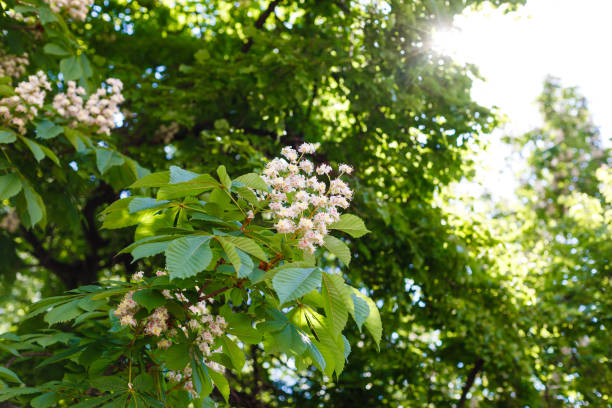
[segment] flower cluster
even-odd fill
[[[37,74],[29,76],[27,80],[19,83],[15,89],[15,95],[0,99],[0,122],[6,125],[16,127],[20,133],[25,134],[27,123],[36,117],[39,109],[43,107],[46,91],[51,90],[51,85],[46,76],[41,70]]]
[[[73,127],[82,124],[97,128],[97,133],[110,135],[110,130],[116,126],[115,119],[120,112],[117,106],[125,100],[121,93],[123,86],[121,81],[113,78],[107,79],[108,89],[101,87],[85,101],[83,97],[86,93],[84,88],[77,86],[74,81],[68,81],[66,92],[55,95],[53,102],[54,110],[62,117],[74,120],[69,124]],[[44,104],[47,91],[51,91],[51,85],[44,72],[40,71],[35,75],[30,75],[26,81],[19,82],[14,91],[15,95],[0,99],[0,124],[16,128],[21,134],[25,134],[27,124],[37,116]]]
[[[122,326],[136,326],[137,322],[134,317],[135,312],[139,309],[139,305],[132,299],[133,292],[128,292],[123,298],[117,308],[114,312],[114,315],[118,317]]]
[[[29,65],[28,55],[29,54],[25,53],[21,56],[14,55],[10,54],[6,54],[4,50],[0,49],[0,77],[11,77],[16,78],[20,77],[25,74],[26,70],[26,66]]]
[[[91,1],[89,0],[46,0],[52,11],[59,14],[62,10],[66,10],[69,16],[75,20],[81,21],[85,20],[88,14],[89,8]]]
[[[216,316],[216,318],[209,314],[205,302],[201,301],[196,304],[188,307],[190,319],[185,326],[178,326],[189,337],[195,337],[195,342],[205,358],[212,354],[215,341],[216,338],[224,335],[227,324],[222,316]],[[183,388],[195,396],[195,392],[191,377],[191,369],[188,365],[182,372],[168,372],[168,377],[171,381],[179,383],[183,380]],[[224,367],[210,360],[206,359],[205,364],[210,368],[222,372]],[[169,346],[172,342],[168,341],[163,343],[163,347]]]
[[[60,116],[74,119],[70,126],[76,127],[80,123],[90,126],[98,127],[97,133],[110,135],[110,130],[115,127],[115,118],[120,112],[118,105],[124,101],[124,97],[121,93],[123,86],[121,80],[110,78],[106,81],[110,87],[110,93],[103,87],[100,88],[85,101],[83,97],[86,93],[84,88],[77,86],[74,81],[68,81],[68,86],[66,92],[57,94],[54,98],[53,102],[53,106]]]
[[[206,300],[212,303],[212,298],[200,300],[194,303],[190,301],[181,290],[170,290],[166,289],[161,292],[168,299],[172,299],[182,303],[187,312],[187,319],[183,323],[176,321],[170,323],[170,317],[165,307],[156,308],[153,313],[144,319],[140,324],[134,317],[141,307],[132,297],[134,292],[128,292],[122,299],[114,313],[120,320],[120,325],[144,328],[145,335],[160,337],[156,346],[161,349],[167,349],[175,342],[182,338],[187,337],[196,345],[206,358],[218,350],[214,350],[217,337],[224,336],[227,324],[223,317],[210,314],[207,307]],[[183,388],[193,394],[194,390],[191,378],[191,368],[187,367],[181,372],[168,372],[168,377],[171,381],[183,384]],[[144,272],[140,271],[134,274],[131,279],[134,282],[141,282],[144,278]],[[212,361],[205,360],[207,366],[218,371],[222,371],[223,367]],[[168,273],[160,270],[156,272],[156,276],[164,276]],[[178,338],[179,330],[185,335]]]
[[[279,233],[286,234],[293,234],[298,243],[299,248],[310,253],[314,252],[317,246],[322,246],[330,224],[340,220],[340,209],[347,209],[354,193],[340,177],[344,174],[351,174],[353,170],[351,166],[342,163],[338,169],[338,175],[335,179],[331,177],[332,169],[328,164],[322,164],[316,167],[310,160],[304,158],[305,155],[315,153],[317,146],[309,143],[304,143],[296,150],[291,147],[284,147],[281,152],[283,158],[276,158],[269,162],[264,169],[262,178],[270,187],[270,193],[263,193],[262,198],[270,200],[269,207],[275,222],[274,226]],[[328,183],[316,176],[321,176],[327,178]]]

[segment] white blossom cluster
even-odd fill
[[[83,87],[78,87],[74,81],[68,81],[66,92],[56,94],[53,101],[53,106],[58,115],[64,118],[73,119],[70,125],[74,127],[81,124],[97,128],[97,133],[109,135],[111,129],[116,127],[115,118],[120,112],[118,105],[125,100],[121,93],[123,86],[121,81],[110,77],[107,81],[110,90],[101,87],[85,101],[83,97],[86,93]],[[33,120],[39,113],[44,104],[47,92],[51,90],[51,84],[43,72],[39,71],[34,75],[30,75],[27,80],[19,82],[14,91],[15,95],[0,99],[0,124],[18,129],[21,134],[25,134],[28,122]]]
[[[84,21],[88,15],[89,7],[91,4],[91,0],[46,0],[50,7],[52,11],[59,14],[62,10],[66,10],[69,16],[75,20],[80,21]]]
[[[53,106],[60,116],[74,119],[70,126],[76,127],[79,124],[85,124],[89,126],[94,126],[98,128],[97,133],[109,135],[111,129],[115,127],[115,118],[120,112],[118,105],[125,100],[122,94],[123,84],[119,79],[109,78],[106,81],[110,87],[110,93],[103,87],[101,87],[85,101],[83,97],[86,93],[85,89],[79,86],[73,81],[68,81],[68,86],[66,92],[55,95],[53,102]]]
[[[347,209],[354,193],[340,177],[346,174],[351,174],[353,170],[351,166],[342,163],[338,169],[338,174],[336,178],[331,178],[332,168],[327,164],[322,164],[316,167],[312,162],[303,156],[316,152],[317,145],[305,143],[296,150],[291,147],[284,147],[281,151],[283,158],[276,158],[269,162],[264,169],[262,178],[270,187],[270,193],[263,193],[259,198],[270,199],[269,208],[275,222],[274,226],[280,234],[293,234],[292,238],[297,239],[299,248],[310,253],[314,252],[317,246],[322,246],[330,224],[339,220],[341,209]]]
[[[4,50],[0,49],[0,77],[9,77],[16,78],[20,77],[24,75],[26,71],[26,68],[29,64],[28,55],[29,54],[25,53],[21,56],[11,54],[7,54]]]
[[[228,324],[222,316],[214,316],[209,313],[205,300],[192,304],[180,290],[172,291],[163,289],[162,294],[168,299],[174,299],[186,305],[188,320],[183,324],[177,323],[174,328],[169,329],[169,316],[166,307],[159,307],[143,321],[145,334],[162,338],[157,343],[158,348],[165,349],[170,348],[180,329],[187,338],[192,338],[202,353],[206,357],[219,350],[213,350],[216,338],[224,335]],[[114,312],[115,316],[119,317],[121,325],[136,327],[138,323],[133,315],[141,308],[132,298],[133,292],[128,292],[123,298]],[[182,371],[175,372],[171,371],[167,373],[169,380],[179,383],[183,381],[183,388],[194,395],[195,391],[191,379],[191,368],[187,367]],[[210,360],[204,360],[207,366],[218,371],[224,371],[222,366]],[[139,282],[144,279],[144,272],[140,271],[132,275],[132,281]],[[156,276],[164,276],[168,273],[161,270],[156,272]],[[212,298],[207,300],[212,303]]]
[[[0,99],[0,123],[12,127],[16,127],[20,133],[25,134],[27,123],[36,117],[39,109],[43,107],[47,91],[51,90],[51,85],[46,76],[41,70],[37,74],[29,76],[27,80],[19,82],[15,90],[15,95]]]

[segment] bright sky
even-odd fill
[[[534,101],[541,91],[544,78],[549,74],[561,78],[563,86],[578,86],[587,99],[595,121],[608,145],[612,145],[612,81],[612,55],[609,49],[609,42],[612,38],[612,0],[528,0],[526,5],[520,8],[518,12],[504,14],[502,10],[487,8],[476,11],[469,11],[455,19],[456,30],[436,33],[434,44],[437,50],[453,57],[458,61],[472,63],[478,66],[481,74],[487,80],[475,82],[472,94],[475,100],[486,106],[498,106],[510,119],[507,130],[513,133],[523,132],[532,128],[540,123],[539,113]],[[499,195],[506,196],[516,187],[515,175],[501,164],[508,153],[498,142],[501,131],[491,136],[492,147],[483,159],[490,168],[484,176],[484,185],[491,186]]]

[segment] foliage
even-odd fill
[[[595,172],[604,180],[610,151],[580,157],[598,144],[583,101],[574,92],[549,83],[542,100],[548,125],[514,142],[532,151],[530,181],[519,193],[525,204],[490,215],[473,212],[459,216],[438,199],[447,197],[445,186],[470,174],[469,153],[479,134],[497,126],[493,113],[471,101],[470,87],[475,68],[460,66],[427,48],[432,27],[446,23],[474,1],[306,2],[213,1],[171,4],[109,0],[92,6],[87,17],[39,1],[2,3],[2,56],[28,54],[29,65],[1,79],[0,96],[10,98],[27,76],[42,71],[50,81],[42,106],[24,127],[2,121],[0,136],[1,261],[4,319],[10,331],[2,337],[0,379],[12,388],[1,396],[36,406],[120,403],[185,405],[190,395],[172,371],[191,366],[192,384],[207,405],[227,399],[232,406],[465,406],[469,401],[487,406],[550,406],[581,403],[604,407],[609,396],[609,344],[604,335],[609,316],[609,206]],[[343,215],[341,239],[328,235],[313,257],[258,228],[273,226],[259,215],[254,223],[246,222],[254,191],[262,186],[252,174],[279,150],[279,143],[296,146],[306,142],[322,144],[315,160],[355,165],[353,212],[365,220],[370,233],[350,215]],[[87,99],[100,88],[108,90],[112,77],[122,80],[122,112],[109,135],[89,119],[80,121],[59,112],[56,96],[70,93],[69,79],[85,89]],[[214,337],[210,359],[201,352],[197,333],[156,336],[143,331],[154,319],[177,325],[188,325],[186,310],[209,297],[217,299],[200,316],[223,316],[228,334]],[[131,291],[135,315],[115,313]],[[137,270],[146,270],[147,278],[126,282]],[[154,275],[165,264],[171,277]],[[26,313],[25,304],[45,297]],[[226,368],[224,376],[212,368],[218,364]],[[493,2],[510,6],[521,1]]]

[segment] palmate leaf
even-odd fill
[[[235,270],[236,270],[237,276],[241,278],[248,277],[251,273],[253,271],[254,265],[253,261],[248,254],[236,248],[235,245],[224,237],[216,237],[222,245],[223,249]]]
[[[370,312],[369,306],[367,301],[362,298],[354,293],[351,293],[351,298],[353,302],[353,306],[352,310],[350,309],[352,315],[361,333],[363,324],[364,324],[368,317]]]
[[[268,259],[265,253],[261,247],[253,240],[249,238],[245,237],[228,236],[224,236],[223,239],[230,242],[236,247],[263,261],[267,261]]]
[[[380,347],[380,343],[382,336],[382,324],[379,311],[376,305],[373,300],[359,292],[356,288],[352,288],[352,295],[358,297],[362,300],[366,302],[368,306],[368,315],[364,322],[366,328],[370,333],[374,339],[378,347]],[[355,311],[357,311],[357,303],[355,306]]]
[[[166,258],[166,264],[170,278],[185,278],[193,276],[202,271],[206,268],[212,259],[212,252],[210,248],[210,242],[211,236],[197,235],[193,235],[176,239],[169,244],[165,252]]]
[[[73,319],[80,315],[82,311],[79,307],[79,303],[82,299],[76,299],[78,300],[71,301],[55,307],[50,311],[46,314],[44,319],[50,326],[54,324],[68,321]]]
[[[11,370],[5,367],[1,366],[0,367],[0,378],[3,378],[9,381],[16,383],[22,383],[21,379]]]
[[[18,139],[16,133],[11,130],[3,128],[0,128],[0,144],[9,144],[14,142]]]
[[[350,250],[346,244],[342,240],[330,235],[326,235],[324,242],[324,247],[341,260],[344,264],[348,266],[351,259],[351,255]]]
[[[247,173],[235,179],[234,181],[238,181],[248,187],[255,189],[264,191],[268,191],[269,189],[268,185],[265,182],[258,174],[254,173]]]
[[[340,275],[325,273],[325,271],[322,275],[321,285],[324,309],[333,336],[338,336],[344,328],[348,319],[349,306],[346,304],[348,289],[345,284],[343,279]]]
[[[157,200],[166,200],[183,197],[191,196],[195,196],[219,186],[219,182],[209,175],[208,174],[204,174],[188,181],[174,184],[170,184],[160,187],[157,196]]]
[[[318,288],[321,283],[322,274],[320,268],[287,268],[279,271],[272,279],[272,283],[281,304],[302,296],[314,289]]]
[[[18,175],[14,173],[3,175],[0,176],[0,201],[11,197],[19,193],[22,188],[22,184],[20,180]]]
[[[340,216],[340,220],[330,225],[328,228],[342,231],[347,233],[353,237],[358,238],[370,232],[365,226],[364,222],[358,217],[352,214],[344,214]]]
[[[169,183],[174,184],[189,181],[199,176],[200,174],[189,171],[176,166],[170,166],[170,178]]]
[[[219,179],[225,188],[228,190],[232,187],[231,186],[232,181],[228,174],[226,168],[222,165],[217,168],[217,173],[219,177]]]
[[[111,167],[122,165],[125,161],[124,157],[119,153],[113,150],[100,148],[95,148],[96,158],[96,163],[98,170],[101,174],[105,174]]]
[[[135,182],[128,187],[132,189],[135,188],[141,188],[160,187],[169,184],[170,180],[170,171],[163,171],[161,172],[157,172],[146,175]]]
[[[325,318],[314,310],[306,307],[305,315],[313,332],[318,340],[313,341],[324,358],[326,363],[324,373],[329,376],[333,376],[334,371],[338,377],[343,370],[345,361],[344,350],[344,343],[341,336],[334,336]]]
[[[227,403],[229,401],[229,397],[230,389],[228,381],[223,374],[218,372],[211,368],[208,372],[214,384],[217,388]]]
[[[246,360],[245,356],[243,352],[238,345],[227,336],[223,336],[222,339],[223,348],[223,352],[229,357],[233,365],[236,370],[241,371],[244,366]]]

